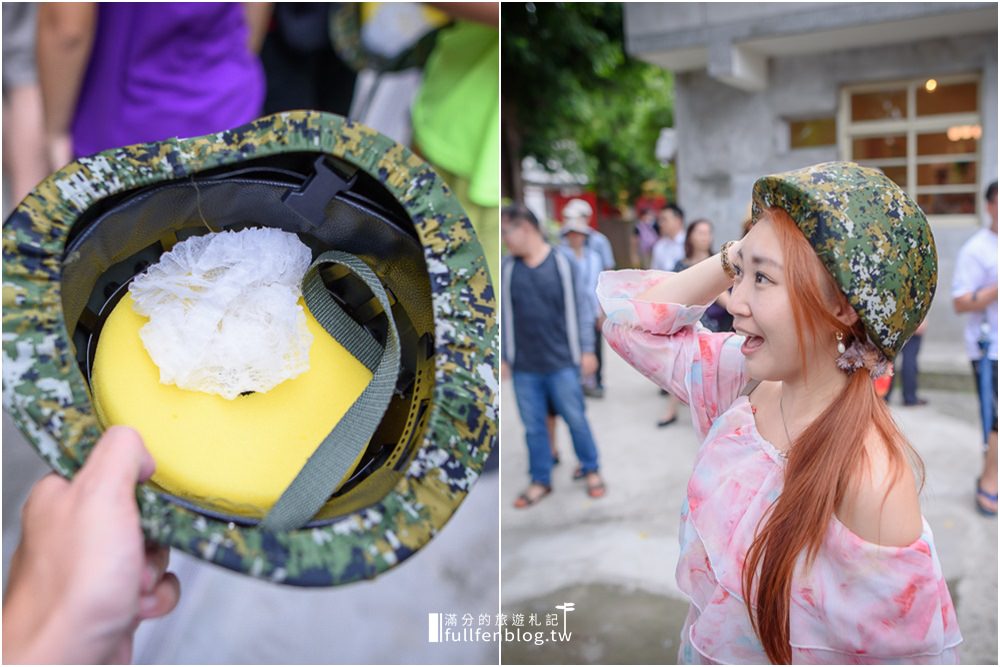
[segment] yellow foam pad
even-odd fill
[[[148,320],[134,311],[131,295],[127,295],[116,305],[100,332],[91,375],[92,392],[98,417],[104,426],[127,425],[137,430],[157,463],[153,481],[169,493],[222,510],[248,516],[264,516],[319,445],[371,381],[372,373],[323,329],[306,308],[307,325],[314,338],[309,352],[309,370],[263,393],[256,393],[229,400],[217,395],[183,389],[159,382],[159,371],[139,338],[139,330]]]

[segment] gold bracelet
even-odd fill
[[[736,276],[736,272],[729,259],[729,248],[737,242],[730,240],[723,244],[720,254],[721,258],[722,268],[729,278],[735,280]]]

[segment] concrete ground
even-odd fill
[[[511,382],[502,385],[502,557],[502,609],[507,614],[551,611],[556,604],[573,601],[576,607],[566,621],[573,638],[567,643],[504,643],[501,656],[505,664],[674,663],[679,634],[688,607],[673,578],[679,551],[677,540],[680,507],[697,445],[686,408],[677,423],[660,430],[655,424],[666,404],[656,388],[605,347],[606,398],[587,400],[588,415],[599,447],[608,494],[601,500],[588,499],[582,483],[570,480],[576,463],[567,431],[561,422],[557,439],[563,463],[554,469],[554,492],[534,508],[514,510],[511,504],[528,483],[526,449]],[[931,402],[919,408],[892,407],[895,418],[924,461],[927,475],[921,499],[924,513],[934,531],[937,550],[957,611],[959,624],[965,640],[960,650],[964,664],[997,664],[997,519],[981,517],[974,511],[973,485],[982,465],[977,403],[968,377],[969,392],[926,389],[920,393]]]
[[[321,664],[363,663],[488,664],[498,662],[498,642],[428,643],[428,613],[495,614],[498,607],[498,474],[484,474],[446,528],[427,546],[398,567],[375,580],[335,588],[306,590],[261,582],[200,561],[174,550],[170,569],[180,577],[182,594],[178,608],[165,618],[143,623],[137,634],[133,661],[140,664]],[[3,418],[3,582],[20,533],[20,508],[32,484],[48,471],[44,463],[28,446],[5,412]]]

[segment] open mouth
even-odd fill
[[[764,339],[762,337],[754,335],[747,335],[745,340],[740,349],[745,356],[755,353],[764,343]]]

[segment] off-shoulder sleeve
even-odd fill
[[[602,273],[598,283],[597,294],[607,318],[603,328],[604,335],[613,349],[638,371],[690,406],[699,435],[704,438],[714,421],[739,395],[747,380],[744,357],[739,350],[744,338],[731,333],[713,333],[701,326],[699,321],[708,306],[687,306],[642,300],[634,298],[673,274],[668,272],[624,270]]]
[[[954,664],[958,662],[958,645],[962,640],[954,608],[933,543],[933,535],[925,519],[921,537],[906,548],[880,546],[864,541],[834,518],[823,548],[807,576],[799,579],[794,586],[790,619],[791,643],[802,660],[817,663]]]
[[[921,537],[906,547],[881,546],[862,540],[834,517],[831,521],[811,568],[800,554],[790,591],[789,628],[793,664],[958,664],[961,639],[955,609],[940,566],[930,528],[925,519]],[[711,519],[727,501],[733,507],[733,483],[717,487],[703,486],[697,504],[691,503],[691,526],[704,546],[703,565],[689,557],[678,566],[678,583],[693,594],[699,612],[689,627],[688,639],[699,654],[715,663],[730,664],[762,663],[764,651],[749,622],[741,582],[745,554],[755,535],[760,514],[757,510],[731,515],[726,522]],[[708,454],[719,459],[739,454],[731,448]],[[753,498],[753,503],[768,502],[768,497]],[[756,484],[751,468],[747,484]],[[769,467],[768,475],[781,469]]]

